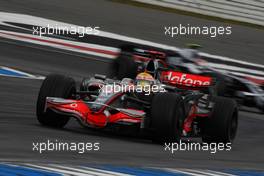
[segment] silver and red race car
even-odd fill
[[[37,102],[37,119],[43,125],[52,127],[61,128],[65,126],[70,118],[75,118],[83,125],[92,128],[103,129],[111,126],[136,127],[131,129],[136,129],[150,134],[153,141],[160,142],[177,142],[183,137],[202,137],[203,142],[221,142],[226,143],[231,142],[235,139],[238,123],[238,110],[236,102],[227,98],[214,96],[211,88],[215,85],[211,77],[189,74],[180,72],[166,73],[166,71],[161,71],[164,80],[168,79],[170,73],[173,75],[173,86],[165,84],[154,78],[151,74],[144,72],[138,74],[135,79],[126,78],[119,80],[109,79],[101,75],[96,75],[93,77],[82,81],[79,92],[76,89],[76,83],[72,78],[60,75],[52,74],[46,77],[40,89]]]

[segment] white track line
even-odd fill
[[[225,176],[227,175],[223,175],[226,173],[218,172],[212,172],[208,170],[207,171],[205,170],[201,171],[203,170],[186,169],[182,169],[185,171],[189,171],[190,172],[203,174],[209,176]],[[228,176],[234,176],[236,175],[228,174]]]
[[[119,49],[116,48],[92,44],[67,40],[67,43],[65,40],[46,37],[43,36],[41,37],[35,35],[13,32],[0,30],[0,36],[6,38],[15,40],[19,40],[36,44],[43,45],[66,50],[71,51],[102,57],[112,59],[116,56],[109,54],[103,53],[86,50],[88,48],[97,49],[107,51],[114,53],[118,53]],[[20,14],[0,12],[0,24],[17,28],[19,27],[4,23],[7,21],[12,22],[21,23],[21,19],[23,19],[23,23],[25,24],[41,26],[47,26],[47,25],[59,27],[59,26],[71,28],[69,27],[83,27],[75,25],[61,22],[33,16]],[[166,49],[175,50],[179,50],[179,48],[157,43],[139,39],[125,36],[104,31],[100,31],[99,36],[104,37],[142,44],[156,47]],[[221,64],[208,63],[212,66],[221,70],[221,69],[234,71],[236,71],[232,73],[239,76],[249,76],[258,79],[263,79],[264,72],[256,70],[243,68],[234,66],[230,66]],[[212,59],[216,59],[225,61],[229,62],[238,63],[243,65],[252,66],[260,68],[264,68],[264,65],[251,63],[243,61],[240,61],[226,57],[213,55],[206,53],[200,53],[201,55]],[[27,38],[22,38],[14,35],[18,35],[38,39],[47,40],[45,41],[35,40]],[[242,73],[238,71],[249,72],[248,74]],[[61,44],[58,43],[70,44],[70,46]],[[46,42],[48,41],[53,41],[50,43]],[[44,79],[41,77],[37,79]],[[262,77],[254,76],[256,75],[260,76]],[[253,73],[254,75],[251,74],[249,73]]]
[[[99,172],[103,172],[107,174],[111,174],[117,176],[132,176],[129,174],[119,173],[106,170],[97,169],[88,167],[80,166],[82,168],[90,170]]]
[[[80,42],[70,41],[65,42],[65,40],[46,37],[41,38],[37,36],[33,36],[29,34],[25,34],[16,32],[12,32],[0,30],[0,36],[11,39],[23,41],[41,45],[49,46],[65,50],[88,54],[96,56],[112,59],[116,57],[113,55],[106,54],[98,52],[94,52],[86,51],[85,48],[96,49],[97,49],[108,52],[107,51],[114,53],[118,53],[119,49],[111,47],[101,46],[102,45],[89,44]],[[219,70],[223,70],[224,71],[229,70],[236,75],[241,76],[249,76],[257,79],[264,80],[264,72],[262,71],[255,70],[244,68],[222,64],[217,64],[208,62],[206,65],[210,67],[213,67]],[[242,71],[251,73],[255,74],[255,75],[236,72],[233,71]],[[69,44],[73,46],[64,46],[64,44]],[[33,38],[35,39],[20,38],[23,37]],[[56,42],[56,44],[50,43],[47,42]],[[256,76],[254,76],[257,74],[261,76],[262,77]],[[79,49],[74,47],[82,47]],[[39,42],[38,39],[42,39]]]
[[[222,172],[210,170],[207,170],[208,172],[218,174],[224,176],[235,176],[232,174],[224,173]]]
[[[99,170],[99,169],[95,171],[95,170],[93,171],[89,169],[91,168],[83,169],[75,168],[66,166],[56,165],[50,165],[51,167],[55,166],[56,168],[60,168],[65,170],[74,171],[74,172],[88,174],[100,176],[117,176],[117,174],[110,173],[106,173],[102,171],[104,170]]]
[[[25,24],[40,26],[47,26],[48,24],[51,26],[59,26],[71,28],[69,27],[74,27],[78,28],[83,26],[78,26],[73,24],[65,23],[53,20],[46,19],[44,18],[21,14],[12,13],[0,12],[0,24],[17,28],[19,28],[19,27],[4,23],[7,22],[11,22],[20,23],[23,21],[24,25]],[[144,45],[148,45],[160,48],[174,50],[179,50],[179,48],[167,45],[157,43],[130,37],[117,34],[103,31],[100,30],[99,36],[115,39],[117,39],[129,42],[139,43]],[[261,68],[264,68],[264,65],[252,63],[244,61],[241,61],[234,59],[226,57],[214,55],[206,53],[201,53],[202,55],[210,58],[215,59],[231,62],[247,65],[253,66]]]
[[[0,67],[2,69],[12,72],[19,74],[23,76],[26,76],[31,78],[35,78],[35,76],[31,74],[17,70],[7,67],[1,66],[3,67]]]
[[[46,78],[42,76],[40,76],[33,78],[29,77],[19,76],[10,75],[0,74],[0,76],[6,77],[17,78],[29,79],[33,80],[31,79],[36,80],[43,80]]]
[[[54,171],[54,172],[66,174],[79,176],[83,176],[87,175],[92,176],[131,176],[130,174],[126,174],[115,172],[99,169],[97,169],[89,167],[81,167],[75,168],[77,167],[64,166],[56,164],[51,164],[44,166],[32,164],[24,164],[27,166],[35,168],[39,168],[45,171]]]
[[[180,173],[193,176],[206,176],[203,174],[195,173],[187,171],[184,171],[180,169],[168,169],[170,168],[166,169],[167,171],[175,173]]]
[[[0,73],[1,76],[12,77],[20,78],[33,79],[38,79],[42,80],[46,78],[42,76],[37,76],[21,71],[7,67],[3,66],[0,66],[0,69],[6,70],[12,72],[22,75],[20,76],[10,75],[2,74]]]
[[[221,172],[215,171],[207,170],[187,169],[175,169],[167,168],[166,170],[170,172],[176,173],[180,173],[193,176],[237,176],[235,175]]]
[[[97,176],[93,174],[84,173],[80,173],[73,171],[66,170],[62,169],[58,169],[49,167],[41,166],[33,164],[25,164],[30,167],[39,168],[47,171],[51,171],[59,173],[66,174],[74,176]]]
[[[0,30],[0,37],[6,38],[9,39],[22,41],[35,44],[41,45],[48,46],[65,50],[77,52],[96,56],[108,58],[114,58],[115,56],[108,54],[93,51],[89,51],[88,49],[92,49],[103,50],[107,52],[119,53],[119,49],[118,49],[111,47],[104,46],[79,42],[71,41],[47,37],[41,37],[22,33]]]

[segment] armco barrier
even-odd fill
[[[133,0],[135,1],[155,5],[182,10],[216,17],[232,20],[254,24],[264,26],[264,0]]]

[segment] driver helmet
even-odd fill
[[[146,72],[141,72],[143,73],[139,73],[136,77],[136,78],[135,82],[137,86],[141,86],[143,87],[148,86],[152,86],[155,82],[155,81],[154,77],[150,74]]]

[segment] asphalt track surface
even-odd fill
[[[75,0],[74,2],[71,0],[47,0],[43,1],[39,0],[11,0],[13,1],[3,0],[0,3],[0,11],[27,14],[83,26],[100,26],[101,30],[138,38],[161,43],[173,45],[179,47],[183,46],[187,43],[196,43],[200,44],[204,47],[203,51],[218,55],[224,56],[261,64],[264,64],[264,53],[263,49],[264,43],[263,34],[263,30],[211,21],[176,14],[163,12],[149,9],[141,8],[113,2],[108,0]],[[190,24],[190,26],[232,26],[232,35],[213,38],[202,36],[195,36],[191,35],[187,36],[178,36],[175,38],[166,37],[164,34],[164,26],[177,26],[180,24],[185,25]]]
[[[63,131],[39,126],[35,116],[35,107],[38,91],[41,84],[41,80],[0,77],[0,141],[0,160],[5,161],[70,163],[79,164],[106,164],[138,166],[210,168],[232,168],[255,169],[263,170],[264,157],[263,150],[264,139],[263,122],[263,115],[249,112],[240,112],[238,136],[230,152],[220,151],[216,153],[194,151],[171,153],[165,152],[163,146],[153,144],[147,140],[129,136],[106,132],[100,132],[81,128],[75,121],[71,121]],[[0,11],[24,13],[82,25],[100,25],[107,31],[124,34],[130,36],[171,44],[182,44],[187,38],[168,40],[164,38],[161,23],[173,23],[176,19],[183,22],[187,20],[196,24],[211,23],[207,21],[183,16],[138,8],[106,1],[87,1],[79,0],[74,2],[66,0],[61,4],[57,1],[35,1],[31,0],[19,1],[0,1]],[[111,74],[111,61],[87,56],[80,56],[76,54],[28,44],[0,39],[0,65],[14,67],[38,75],[46,75],[53,72],[69,75],[79,80],[85,75],[90,75],[94,73]],[[223,39],[211,40],[202,38],[196,39],[202,44],[211,48],[205,51],[219,53],[226,56],[238,58],[250,58],[251,62],[263,64],[263,37],[263,31],[242,27],[235,26],[237,33],[228,40]],[[68,142],[101,142],[100,151],[78,154],[74,152],[52,152],[40,154],[32,151],[32,142],[48,141],[57,139]]]

